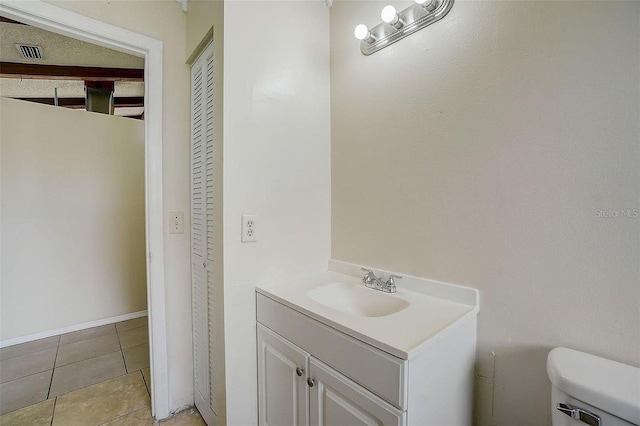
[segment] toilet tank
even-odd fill
[[[553,426],[578,426],[582,425],[617,426],[640,425],[640,369],[635,367],[585,353],[565,348],[556,348],[549,352],[547,363],[547,372],[552,384],[551,408]]]

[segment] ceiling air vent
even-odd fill
[[[17,49],[18,49],[23,57],[29,59],[42,59],[43,57],[41,48],[39,46],[22,44],[16,44]]]

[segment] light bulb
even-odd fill
[[[387,5],[382,9],[381,16],[382,20],[387,23],[392,23],[396,20],[397,16],[396,9],[391,5]]]
[[[413,0],[419,5],[423,7],[427,12],[431,12],[437,8],[438,4],[438,0]]]
[[[360,24],[355,27],[354,33],[355,37],[359,40],[364,40],[370,37],[370,33],[366,25],[362,24]]]

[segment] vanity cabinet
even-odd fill
[[[405,413],[400,411],[295,345],[262,325],[258,323],[258,375],[259,397],[259,424],[276,426],[293,425],[329,426],[334,425],[395,425],[400,426],[405,424]]]
[[[470,425],[473,391],[476,315],[472,314],[443,329],[418,353],[406,359],[400,358],[367,342],[367,337],[358,335],[321,316],[313,317],[313,312],[269,297],[263,293],[257,292],[257,326],[259,425],[284,426],[327,426],[380,425],[461,426]]]

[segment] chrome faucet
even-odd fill
[[[366,287],[385,292],[390,293],[397,293],[396,280],[403,277],[396,275],[390,275],[385,283],[381,278],[377,277],[373,271],[364,268],[360,268],[366,273],[362,279],[362,281]]]

